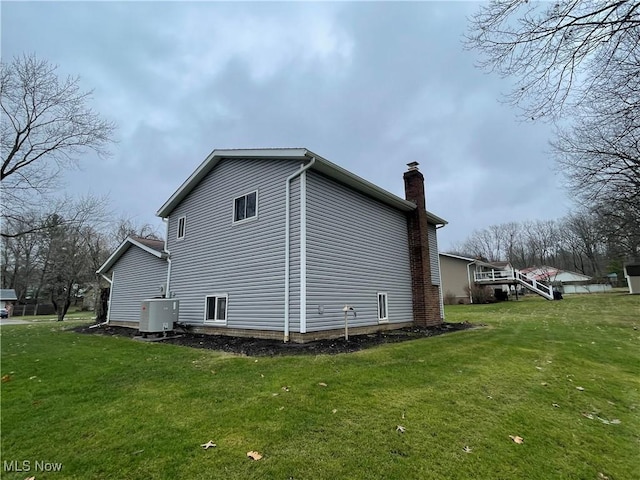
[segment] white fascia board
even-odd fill
[[[314,153],[304,148],[264,148],[262,149],[217,149],[211,152],[207,157],[156,213],[157,217],[166,218],[171,212],[223,158],[242,158],[265,159],[296,160],[306,161],[316,157],[316,162],[312,169],[328,176],[352,188],[404,212],[415,210],[416,206],[413,202],[403,199],[383,189]],[[446,225],[447,221],[427,211],[427,217],[429,222],[436,225]]]
[[[151,254],[159,258],[166,258],[167,256],[166,252],[160,252],[145,245],[129,237],[122,242],[122,243],[96,272],[97,274],[104,275],[128,249],[132,244]]]
[[[447,253],[443,253],[439,252],[439,255],[462,260],[469,262],[474,262],[477,260],[471,258],[465,257]]]
[[[222,158],[264,158],[297,159],[305,159],[306,149],[302,148],[276,148],[272,149],[217,149],[212,151],[191,175],[183,183],[156,213],[156,217],[167,218],[170,213],[188,194],[217,164]]]

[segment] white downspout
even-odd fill
[[[114,288],[115,276],[115,271],[112,272],[112,277],[110,281],[110,290],[109,294],[108,307],[106,323],[109,324],[110,322],[110,318],[112,307],[112,297]]]
[[[469,267],[475,263],[475,261],[474,261],[467,264],[467,270],[468,276],[467,274],[468,280],[469,292],[469,296],[470,304],[474,303],[473,302],[472,292],[471,281],[471,274],[469,268]]]
[[[284,322],[284,342],[288,342],[289,338],[290,320],[289,316],[290,282],[290,190],[291,181],[313,166],[317,158],[312,157],[310,162],[286,178],[285,193],[285,275]]]
[[[166,285],[165,294],[165,298],[171,298],[170,291],[170,287],[171,265],[171,258],[170,253],[168,248],[169,230],[169,223],[168,218],[161,219],[166,223],[166,227],[165,244],[164,249],[167,254],[167,264],[168,262],[167,273]]]

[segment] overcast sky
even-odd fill
[[[428,209],[450,223],[438,233],[442,252],[466,238],[476,229],[503,222],[555,218],[563,216],[571,205],[548,150],[551,129],[548,125],[517,122],[517,110],[498,101],[510,83],[474,68],[475,53],[463,50],[462,37],[477,4],[466,2],[375,3],[281,3],[53,2],[18,3],[1,2],[2,59],[31,52],[58,65],[60,74],[80,74],[82,87],[95,90],[92,106],[119,126],[112,156],[104,161],[89,155],[82,159],[83,170],[67,174],[67,189],[74,192],[108,194],[115,213],[133,216],[137,222],[160,224],[154,213],[214,148],[305,147],[399,196],[404,197],[402,176],[408,162],[418,161],[426,180]]]

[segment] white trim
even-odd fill
[[[228,294],[224,293],[219,293],[215,294],[205,295],[204,316],[203,320],[204,324],[219,325],[227,325],[228,313]],[[217,299],[225,297],[225,316],[224,320],[215,320],[207,319],[207,306],[209,298],[216,298],[215,305],[215,310],[214,315],[217,314]]]
[[[283,342],[289,342],[290,318],[289,319],[290,312],[289,306],[290,296],[290,245],[290,197],[291,181],[298,176],[313,166],[316,161],[316,157],[312,157],[310,162],[306,165],[302,165],[299,169],[287,177],[285,185],[285,260],[284,301],[284,311]]]
[[[389,321],[388,295],[388,292],[377,292],[376,301],[378,323],[388,323]],[[384,302],[385,316],[381,318],[380,305],[380,297],[383,296]]]
[[[167,217],[175,208],[205,177],[220,161],[226,158],[237,159],[249,158],[254,159],[266,159],[284,161],[294,160],[305,161],[316,158],[314,169],[364,194],[379,200],[386,204],[405,212],[416,210],[416,205],[412,202],[401,198],[327,160],[304,148],[276,148],[274,149],[260,149],[214,150],[208,156],[163,205],[155,214],[160,217]],[[447,221],[427,211],[427,216],[429,223],[437,225],[445,225]]]
[[[300,334],[306,333],[307,284],[307,260],[306,241],[307,237],[306,212],[306,170],[300,174],[300,303],[299,307],[300,313]]]
[[[115,271],[113,271],[111,277],[111,283],[108,302],[107,317],[106,321],[108,325],[109,321],[110,323],[112,304],[112,297],[114,288],[115,276]]]
[[[165,298],[171,298],[170,290],[170,286],[171,268],[172,267],[171,260],[170,252],[168,248],[169,234],[169,220],[170,219],[166,218],[161,219],[164,221],[166,225],[165,246],[165,250],[167,254],[167,261],[168,265],[167,270],[167,276],[165,294]]]
[[[108,259],[103,264],[96,272],[98,274],[102,274],[108,271],[116,262],[128,249],[132,244],[151,254],[161,259],[167,256],[166,252],[160,252],[137,241],[130,237],[127,237]]]
[[[179,216],[176,231],[176,240],[184,240],[184,239],[186,235],[186,215],[184,215],[180,217]],[[181,220],[183,224],[182,227],[182,236],[180,236],[180,226]]]
[[[257,220],[259,212],[258,213],[259,207],[258,208],[259,200],[259,193],[258,189],[257,189],[235,197],[232,202],[232,225],[237,225],[246,223]],[[236,200],[240,198],[249,196],[249,195],[253,194],[254,192],[256,196],[255,215],[239,220],[235,220],[235,210]],[[245,201],[245,215],[246,213],[246,199]]]

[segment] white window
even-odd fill
[[[178,219],[177,235],[177,239],[182,239],[185,237],[186,227],[186,216],[183,216]]]
[[[234,199],[234,215],[233,219],[234,223],[257,217],[257,191],[255,191]]]
[[[205,309],[205,322],[226,324],[227,316],[227,312],[228,294],[215,294],[217,295],[206,296]]]
[[[388,300],[387,293],[377,293],[378,303],[378,321],[388,321]]]

